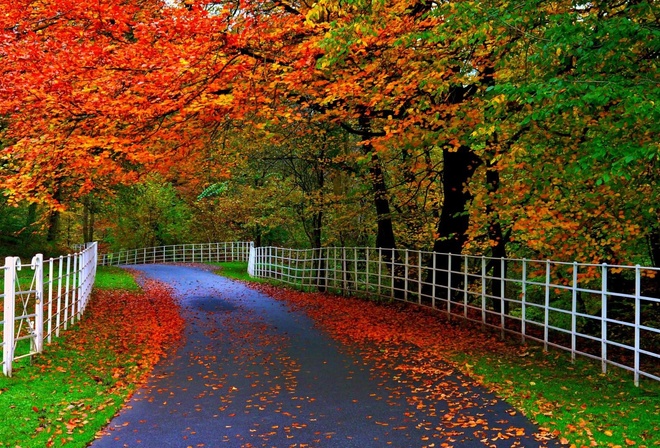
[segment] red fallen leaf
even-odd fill
[[[35,406],[33,406],[32,409],[34,412],[39,412],[39,409]]]
[[[625,441],[626,445],[631,446],[636,445],[636,442],[630,439],[626,438]]]

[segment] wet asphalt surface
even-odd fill
[[[186,325],[183,341],[171,354],[157,365],[145,386],[136,391],[129,403],[108,425],[103,435],[90,446],[95,448],[118,447],[411,447],[525,447],[558,446],[554,441],[539,442],[533,435],[539,430],[519,413],[447,366],[434,366],[445,371],[441,382],[406,378],[402,372],[373,362],[360,356],[359,348],[344,347],[315,327],[312,320],[282,303],[238,283],[197,268],[169,265],[145,265],[132,268],[172,286],[180,300]],[[447,388],[446,398],[420,410],[418,396],[431,388]]]

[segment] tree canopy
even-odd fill
[[[594,2],[414,1],[218,1],[102,0],[91,5],[68,0],[22,0],[0,3],[0,171],[4,208],[38,206],[46,227],[56,226],[58,213],[68,210],[133,210],[124,185],[145,184],[134,191],[161,194],[156,203],[172,202],[189,223],[167,230],[166,235],[190,234],[192,239],[243,237],[295,245],[375,244],[381,247],[432,248],[441,252],[464,252],[614,263],[660,263],[659,187],[660,79],[657,66],[660,49],[659,9],[655,2],[626,0]],[[90,208],[90,196],[116,202],[113,206]]]

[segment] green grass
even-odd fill
[[[105,341],[98,341],[82,356],[75,342],[80,333],[80,327],[76,324],[51,345],[46,346],[44,353],[32,359],[22,359],[14,364],[14,377],[0,376],[0,446],[23,447],[45,447],[51,439],[55,446],[85,447],[94,437],[95,433],[103,427],[119,409],[136,385],[114,387],[121,379],[112,374],[114,368],[126,368],[126,363],[105,346]],[[98,267],[95,288],[138,291],[139,287],[130,272],[114,267]]]
[[[539,345],[518,346],[513,341],[508,354],[490,352],[485,341],[483,349],[469,354],[458,354],[451,361],[466,373],[477,379],[543,427],[556,434],[562,442],[579,447],[584,446],[622,447],[630,446],[647,447],[660,446],[660,383],[652,380],[643,380],[640,388],[634,386],[632,373],[610,366],[607,374],[601,374],[600,363],[586,358],[579,358],[572,362],[568,353],[560,351],[544,352]],[[247,273],[247,263],[216,263],[221,269],[216,273],[231,278],[254,282],[283,283],[270,280],[250,278]],[[490,340],[492,336],[484,333],[484,341]]]
[[[15,366],[15,376],[10,378],[0,376],[0,408],[4,410],[0,415],[0,446],[23,447],[45,447],[51,438],[57,441],[54,446],[66,445],[84,447],[118,410],[130,391],[126,390],[120,393],[114,393],[109,390],[118,381],[109,374],[99,378],[90,374],[90,366],[101,365],[110,366],[114,356],[100,347],[95,351],[86,351],[84,357],[61,341],[57,341],[32,365],[27,360]],[[67,337],[75,337],[75,328],[67,332]]]
[[[121,268],[110,266],[98,266],[97,269],[94,287],[100,289],[116,289],[132,291],[136,291],[141,290],[131,273]]]
[[[101,289],[117,289],[133,291],[137,291],[140,289],[132,274],[125,270],[117,267],[109,266],[98,266],[94,287]],[[22,268],[18,273],[19,282],[24,290],[29,287],[34,276],[34,271],[28,268]],[[0,274],[0,294],[3,290],[4,286],[4,276]],[[44,281],[48,281],[48,271],[44,269]],[[57,276],[57,265],[54,270],[54,275]]]
[[[258,283],[271,283],[271,281],[267,279],[251,278],[247,272],[248,262],[243,262],[236,261],[232,262],[212,262],[207,264],[219,268],[213,272],[217,274],[229,278],[237,280],[248,281]]]
[[[543,352],[541,347],[531,346],[520,350],[515,354],[495,355],[484,350],[477,354],[457,355],[453,361],[506,399],[545,428],[559,432],[559,437],[576,446],[632,446],[634,441],[637,446],[660,446],[660,383],[652,380],[643,381],[640,387],[635,387],[631,373],[611,366],[607,374],[601,374],[600,363],[584,358],[579,358],[572,362],[568,353],[555,351]]]

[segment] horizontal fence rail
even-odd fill
[[[220,242],[218,243],[206,243],[173,245],[125,250],[114,253],[99,255],[99,265],[109,266],[166,263],[193,263],[239,261],[248,261],[251,242]]]
[[[248,272],[255,277],[275,279],[301,288],[412,302],[444,312],[450,317],[456,316],[510,333],[542,343],[545,349],[552,347],[570,351],[572,358],[580,355],[599,360],[605,373],[609,364],[634,372],[635,385],[643,377],[660,381],[660,269],[651,267],[572,263],[543,260],[510,259],[404,250],[337,247],[301,250],[272,247],[259,247],[250,249]]]
[[[86,248],[76,253],[44,260],[42,255],[38,254],[33,257],[30,264],[23,264],[19,257],[6,257],[3,272],[3,287],[1,297],[3,302],[2,327],[2,367],[4,375],[11,376],[14,362],[22,358],[30,357],[43,351],[45,341],[50,344],[52,338],[81,318],[90,297],[96,273],[97,259],[97,243],[89,243]]]

